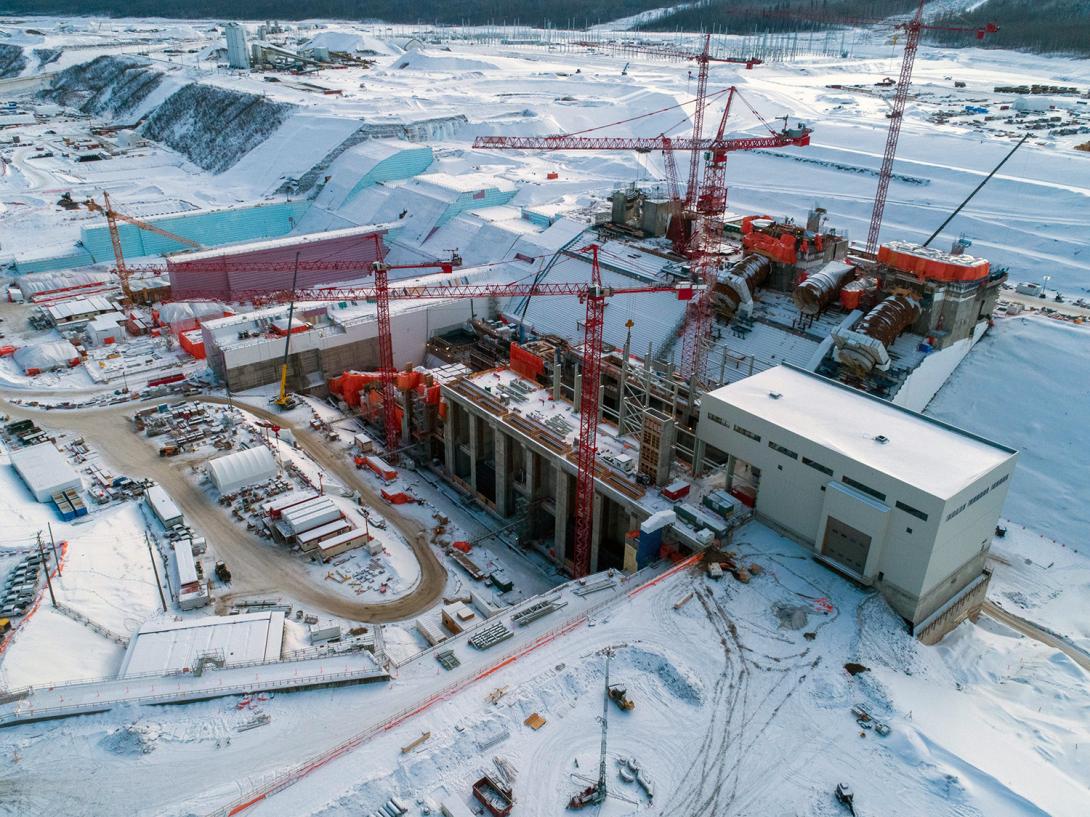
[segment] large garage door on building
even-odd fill
[[[872,540],[871,536],[862,532],[834,517],[828,516],[822,550],[822,554],[829,558],[862,575],[864,573],[867,557]]]

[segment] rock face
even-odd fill
[[[101,56],[89,62],[70,67],[56,76],[48,90],[42,92],[40,96],[67,107],[75,108],[89,115],[119,118],[131,114],[163,81],[164,75],[144,59],[126,56]]]
[[[242,156],[265,140],[290,114],[293,106],[268,101],[262,97],[197,83],[179,85],[173,77],[166,86],[167,76],[145,59],[128,56],[102,56],[89,62],[69,68],[57,75],[42,97],[90,115],[114,120],[147,117],[140,129],[142,135],[178,152],[203,169],[213,173],[221,173],[235,164]],[[0,51],[0,66],[4,52]]]
[[[25,69],[27,62],[22,48],[8,44],[0,44],[0,78],[14,77],[18,75]]]
[[[241,93],[193,82],[179,89],[153,111],[141,129],[142,134],[179,152],[203,169],[213,173],[220,173],[231,167],[244,155],[262,142],[283,123],[292,110],[290,105],[271,102],[257,95]]]

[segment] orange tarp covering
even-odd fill
[[[360,403],[360,392],[365,386],[378,383],[382,380],[380,374],[373,372],[361,372],[349,371],[331,380],[329,384],[330,390],[339,396],[351,407],[358,407]]]
[[[989,261],[962,256],[955,256],[938,253],[919,254],[882,245],[878,251],[877,257],[880,262],[901,271],[913,273],[921,279],[943,281],[976,281],[988,276],[990,271]]]
[[[793,235],[785,234],[778,239],[763,232],[751,232],[743,236],[743,248],[748,252],[757,252],[779,262],[786,264],[794,264],[797,258],[796,245],[796,240]]]
[[[511,342],[509,356],[511,369],[519,375],[533,381],[544,372],[545,365],[543,360],[538,356],[521,347],[517,343]]]
[[[205,359],[206,356],[202,332],[198,329],[182,333],[179,337],[180,347],[193,357],[197,359]]]

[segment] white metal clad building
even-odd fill
[[[779,366],[704,395],[697,434],[710,462],[724,462],[729,487],[736,492],[754,494],[757,512],[814,547],[822,559],[863,582],[878,587],[900,614],[919,630],[969,593],[982,599],[987,576],[983,563],[1008,489],[1017,454],[1013,450],[797,367]]]
[[[268,481],[276,476],[279,469],[271,451],[263,446],[258,446],[222,456],[208,462],[207,471],[214,485],[221,494],[228,494],[248,486]]]
[[[55,493],[71,489],[82,490],[82,483],[80,477],[72,468],[64,457],[52,443],[46,442],[11,451],[10,458],[12,465],[38,502],[49,502]]]
[[[167,492],[160,485],[153,485],[147,489],[145,496],[149,507],[155,516],[165,528],[169,528],[176,524],[184,523],[183,514]]]

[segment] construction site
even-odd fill
[[[1075,129],[1042,142],[984,119],[968,128],[927,108],[949,94],[1090,99],[1090,74],[1066,58],[1037,70],[1016,53],[972,48],[998,29],[936,21],[921,1],[908,13],[801,46],[799,36],[663,35],[468,27],[393,29],[323,23],[132,24],[128,53],[72,20],[33,29],[0,20],[12,40],[57,45],[57,64],[0,80],[16,117],[0,125],[4,302],[0,304],[0,475],[13,528],[0,553],[0,744],[16,758],[12,814],[359,815],[749,814],[1076,815],[1089,792],[1080,742],[1090,644],[1075,598],[1090,569],[1078,547],[1080,474],[1054,467],[1085,382],[1080,365],[1090,279],[1078,257],[1090,179]],[[99,792],[42,780],[61,761],[76,779],[101,769]],[[926,44],[934,31],[966,38],[965,51]],[[1047,382],[1011,396],[1036,371]],[[137,763],[147,786],[126,791]],[[1043,224],[1059,197],[1070,211]],[[974,727],[951,728],[970,709]]]

